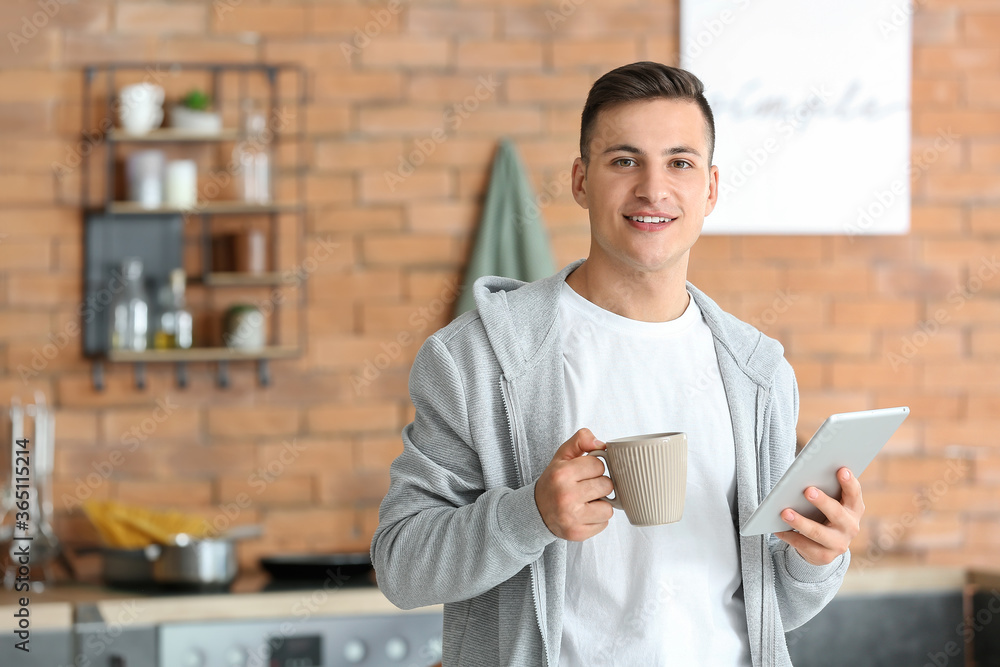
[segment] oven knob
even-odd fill
[[[231,667],[244,667],[247,663],[248,653],[242,646],[235,645],[228,648],[226,652],[226,664]]]
[[[406,656],[408,651],[408,647],[406,642],[403,638],[395,637],[388,640],[385,646],[385,654],[390,660],[397,661],[403,660]]]
[[[184,667],[201,667],[205,664],[204,655],[199,649],[189,649],[184,655],[182,659],[182,663]]]
[[[343,654],[348,663],[355,664],[359,663],[365,658],[367,651],[365,644],[361,640],[353,639],[347,642],[344,646]]]

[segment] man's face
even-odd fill
[[[612,106],[598,114],[592,133],[589,164],[585,166],[579,157],[573,164],[573,194],[577,202],[589,211],[592,235],[591,256],[629,271],[654,272],[671,268],[683,261],[700,234],[704,219],[713,209],[718,197],[718,168],[709,165],[706,123],[698,106],[692,101],[657,98]]]

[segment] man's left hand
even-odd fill
[[[774,533],[777,537],[791,545],[808,562],[814,565],[827,565],[848,550],[850,543],[860,530],[860,520],[865,510],[860,483],[847,467],[837,471],[842,490],[840,502],[815,487],[806,488],[804,496],[827,517],[826,523],[820,523],[805,517],[789,508],[784,510],[780,516],[795,530]]]

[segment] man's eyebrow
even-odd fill
[[[610,146],[603,151],[604,154],[616,152],[623,152],[635,154],[640,156],[645,155],[645,151],[629,144],[618,144]],[[663,155],[667,156],[679,154],[689,154],[701,157],[701,153],[695,148],[689,146],[680,145],[663,150]]]

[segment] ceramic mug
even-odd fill
[[[624,437],[606,442],[606,450],[595,450],[588,454],[605,459],[615,492],[615,498],[604,498],[617,509],[622,509],[631,523],[637,526],[648,526],[672,523],[680,520],[683,513],[687,472],[687,438],[685,433],[671,432]]]
[[[123,129],[130,133],[141,134],[148,132],[160,126],[163,119],[163,110],[162,105],[165,97],[164,88],[151,83],[139,83],[126,86],[121,89],[119,97],[118,115],[120,123]]]

